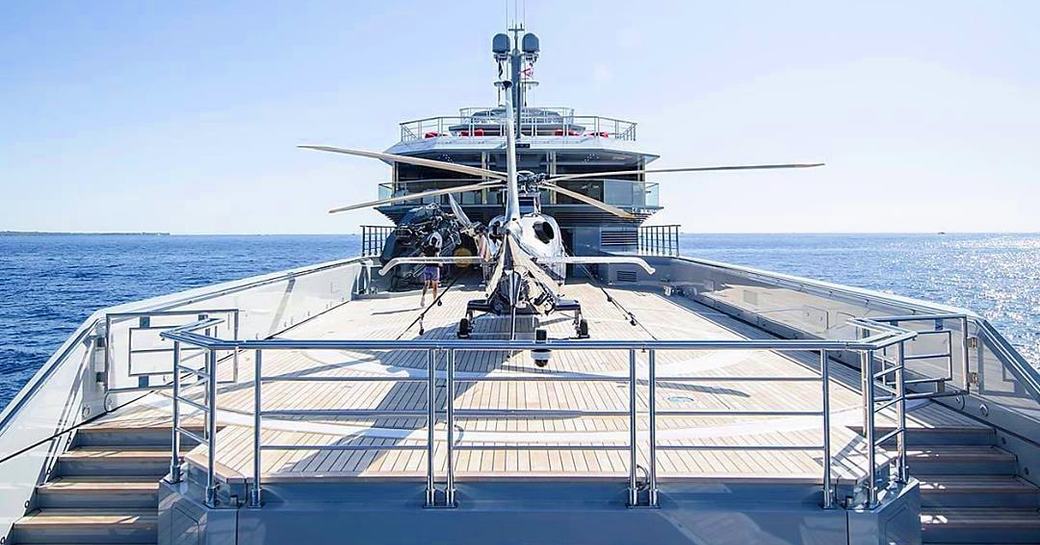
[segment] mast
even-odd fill
[[[505,131],[506,135],[507,189],[506,223],[507,230],[511,229],[518,221],[520,217],[519,204],[519,196],[517,174],[516,139],[514,116],[514,108],[518,116],[519,109],[513,102],[514,91],[516,86],[507,81],[501,82],[505,95],[506,116],[505,117],[506,127]]]
[[[499,81],[495,83],[505,94],[505,126],[507,166],[507,178],[506,228],[511,230],[520,218],[519,195],[517,173],[516,139],[520,137],[521,121],[525,91],[529,83],[523,78],[523,67],[525,62],[534,63],[537,59],[539,48],[539,40],[534,34],[524,33],[523,24],[518,24],[507,30],[514,36],[502,33],[495,35],[492,42],[492,50],[499,67]],[[508,77],[503,78],[505,65],[508,65]]]
[[[499,65],[499,77],[501,81],[504,70],[508,66],[508,80],[511,84],[511,88],[506,91],[513,105],[510,116],[513,120],[514,130],[514,135],[520,137],[522,111],[525,105],[525,96],[528,88],[537,84],[524,77],[524,63],[532,64],[537,61],[540,48],[539,38],[534,33],[526,33],[523,24],[517,24],[507,30],[512,33],[512,39],[508,34],[502,33],[496,34],[493,39],[493,50],[494,56]]]
[[[523,105],[523,87],[521,84],[521,74],[523,58],[519,49],[520,33],[524,31],[523,25],[521,24],[507,30],[513,33],[513,47],[510,53],[510,79],[512,83],[512,90],[509,94],[515,109],[515,111],[510,110],[515,124],[516,136],[519,136],[519,131],[521,127],[521,112]]]

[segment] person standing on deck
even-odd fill
[[[425,263],[422,274],[424,285],[420,302],[420,306],[425,306],[425,297],[428,289],[432,289],[432,295],[433,299],[439,305],[443,304],[438,299],[438,293],[440,277],[440,263]],[[439,257],[441,249],[441,236],[435,231],[427,240],[423,247],[422,251],[424,257]]]

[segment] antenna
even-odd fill
[[[511,93],[512,108],[506,108],[507,114],[513,117],[514,136],[520,137],[522,132],[522,113],[528,103],[526,94],[528,90],[536,86],[537,82],[532,77],[534,64],[538,58],[540,46],[538,37],[532,33],[526,32],[524,22],[520,19],[521,1],[523,1],[523,17],[526,18],[526,0],[513,0],[514,22],[506,28],[506,33],[499,33],[494,36],[492,42],[492,52],[498,67],[498,78],[496,85],[499,98],[498,103],[502,104],[501,96],[503,92]],[[501,86],[504,81],[509,81],[510,86]],[[506,4],[508,20],[508,0]],[[508,74],[504,73],[508,68]]]

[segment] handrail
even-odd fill
[[[143,319],[183,316],[194,316],[209,317],[215,314],[230,316],[233,337],[238,339],[240,327],[240,308],[223,308],[205,308],[131,311],[121,312],[109,312],[105,314],[105,335],[104,356],[105,366],[107,373],[105,385],[108,393],[143,391],[166,388],[169,384],[150,385],[147,380],[145,385],[126,387],[117,387],[112,384],[112,374],[115,370],[115,361],[112,349],[113,343],[113,325],[134,318]],[[128,339],[127,352],[127,376],[132,377],[145,377],[166,375],[166,371],[136,373],[132,372],[133,356],[135,352]],[[238,353],[236,350],[233,355],[237,378],[238,360]],[[153,352],[168,352],[172,349],[153,349]],[[228,320],[220,320],[220,324],[228,323]],[[167,326],[173,330],[180,326]],[[155,328],[160,328],[164,326],[149,326]]]
[[[1030,365],[987,320],[981,318],[973,320],[979,330],[991,344],[991,348],[1000,353],[1002,362],[1010,365],[1010,369],[1016,376],[1034,399],[1040,402],[1040,371]]]
[[[642,254],[670,256],[677,256],[679,253],[679,245],[680,225],[676,224],[670,224],[666,225],[643,225],[638,228],[637,245],[638,251]]]
[[[170,331],[161,333],[164,338],[212,350],[231,350],[238,348],[245,350],[267,349],[280,350],[393,350],[458,349],[491,351],[506,350],[561,349],[589,349],[616,350],[632,348],[643,350],[657,349],[664,350],[814,350],[850,351],[878,350],[914,337],[917,333],[908,330],[900,334],[886,333],[858,341],[824,340],[589,340],[551,339],[544,341],[529,340],[451,339],[369,340],[298,340],[294,339],[228,340],[209,337],[195,333]]]
[[[896,348],[897,354],[895,365],[885,368],[885,358],[880,358],[882,370],[875,373],[875,364],[877,360],[874,349],[861,352],[861,361],[860,365],[862,394],[864,405],[864,430],[867,452],[867,464],[870,469],[866,486],[866,507],[871,508],[877,505],[882,484],[878,477],[877,458],[878,450],[888,439],[895,438],[897,442],[896,471],[888,476],[890,481],[901,484],[905,483],[909,477],[906,454],[906,407],[907,395],[906,386],[905,343],[897,343]],[[878,438],[876,432],[875,417],[882,411],[894,405],[896,409],[896,418],[895,429]],[[862,332],[901,329],[891,323],[869,319],[853,319],[848,322]],[[890,396],[879,398],[876,394],[877,386],[884,385],[884,377],[893,376],[894,387]]]
[[[634,191],[640,190],[646,195],[651,195],[660,187],[660,182],[645,180],[628,180],[619,178],[602,177],[598,178],[583,178],[574,182],[576,187],[579,183],[603,182],[609,190],[612,184],[621,184],[633,190],[626,193],[630,198],[608,198],[604,195],[593,194],[579,187],[569,188],[585,195],[603,199],[607,203],[623,208],[633,208],[640,209],[658,206],[658,202],[652,198],[644,196],[641,200],[634,197]],[[404,180],[393,182],[383,182],[378,184],[380,198],[404,196],[421,191],[408,188],[420,184],[428,184],[440,189],[470,183],[478,178],[425,178],[412,180]],[[493,194],[498,190],[492,189],[475,189],[462,194],[473,194],[479,196],[476,202],[470,202],[464,197],[456,197],[461,206],[500,204],[493,201]],[[447,205],[447,196],[425,197],[411,202],[414,204],[421,203]],[[675,232],[674,247],[676,251],[669,255],[677,255],[678,241],[678,226],[674,226]],[[562,206],[557,202],[551,202],[547,199],[543,201],[543,206]],[[560,185],[566,185],[571,182],[563,181]]]
[[[801,291],[828,296],[840,295],[862,301],[877,301],[899,305],[928,314],[940,313],[963,314],[974,320],[982,320],[981,316],[971,310],[942,304],[923,301],[904,296],[814,279],[706,259],[679,255],[676,259],[680,261],[719,269],[749,278],[764,281],[779,286],[784,286]]]
[[[212,285],[112,306],[95,311],[77,328],[33,375],[0,413],[0,435],[11,452],[24,450],[24,445],[42,446],[38,438],[66,435],[76,423],[95,414],[107,412],[104,403],[108,392],[106,385],[87,379],[95,376],[93,372],[84,373],[88,366],[94,366],[94,355],[92,351],[85,359],[78,356],[85,350],[93,351],[100,348],[105,335],[103,328],[106,314],[121,313],[155,313],[195,304],[304,276],[353,265],[364,261],[364,257],[352,257]],[[21,428],[22,419],[29,418],[35,420],[30,427],[41,428],[43,415],[27,413],[27,408],[33,408],[41,393],[54,386],[54,380],[70,374],[84,377],[75,383],[74,390],[69,392],[64,407],[54,406],[55,420],[45,424],[52,427],[26,437],[12,438],[10,432],[15,428]],[[34,475],[50,465],[58,452],[54,451],[39,461],[40,471],[31,471]],[[25,494],[28,499],[32,491],[27,482]],[[0,522],[0,536],[5,532],[5,524]]]
[[[246,281],[233,281],[185,291],[180,293],[193,294],[182,299],[165,300],[168,296],[161,296],[147,300],[109,307],[98,312],[99,315],[108,312],[121,312],[125,309],[135,309],[156,312],[203,301],[303,276],[362,262],[366,259],[363,255],[350,258],[332,261],[258,276]],[[154,307],[148,307],[147,303],[160,303]]]
[[[943,323],[947,320],[956,320],[960,322],[960,356],[962,374],[960,387],[965,393],[970,391],[969,374],[970,376],[969,341],[968,327],[970,319],[968,315],[961,313],[938,313],[934,314],[922,314],[870,317],[871,321],[895,324],[909,322],[932,321],[936,322],[936,331],[922,332],[922,335],[926,333],[937,334],[946,333],[950,341],[949,352],[938,354],[914,355],[902,355],[907,360],[944,358],[948,359],[947,375],[940,377],[930,377],[923,379],[918,379],[918,382],[930,382],[946,384],[954,379],[954,362],[952,340],[952,330],[944,328]],[[938,385],[935,393],[941,393]]]
[[[855,287],[814,279],[700,258],[681,256],[674,258],[678,261],[720,270],[749,279],[829,299],[844,300],[870,307],[877,303],[903,308],[914,314],[894,316],[869,317],[878,320],[901,318],[905,320],[927,316],[945,319],[962,318],[973,324],[980,338],[988,339],[1001,365],[1020,377],[1024,386],[1034,401],[1040,405],[1040,371],[1024,358],[987,319],[972,310],[864,288]],[[968,392],[970,384],[962,383],[962,388]],[[966,371],[964,380],[970,380]],[[969,359],[962,356],[966,363]]]
[[[32,399],[39,389],[67,357],[79,344],[83,342],[93,334],[101,319],[102,311],[98,311],[91,315],[80,327],[76,334],[68,338],[62,346],[27,383],[4,409],[0,414],[0,432],[4,429],[25,403]]]
[[[737,450],[820,450],[823,455],[823,507],[834,505],[831,465],[828,384],[830,351],[855,351],[864,354],[864,361],[872,361],[874,351],[905,342],[916,337],[916,332],[888,324],[858,318],[853,324],[878,333],[857,340],[570,340],[415,339],[405,340],[300,340],[294,339],[226,340],[197,332],[207,325],[205,320],[159,333],[163,338],[174,341],[176,359],[183,344],[208,350],[207,405],[207,437],[208,456],[206,502],[215,506],[217,488],[215,470],[216,373],[214,353],[219,350],[254,350],[254,472],[249,504],[259,507],[262,500],[262,452],[296,447],[263,443],[261,433],[263,417],[351,416],[362,417],[401,415],[426,418],[427,436],[425,445],[313,445],[314,450],[362,450],[425,449],[428,456],[426,506],[455,506],[453,455],[456,450],[495,449],[495,445],[456,445],[454,437],[455,416],[493,418],[514,417],[518,414],[539,417],[579,414],[629,416],[629,442],[591,446],[583,444],[546,446],[550,449],[628,450],[629,454],[629,506],[639,506],[643,502],[637,476],[637,357],[637,352],[648,353],[650,400],[650,457],[648,505],[657,506],[657,450],[711,449],[719,446],[658,445],[656,427],[657,416],[732,414],[738,416],[820,416],[823,420],[823,445],[732,445]],[[579,410],[549,409],[520,411],[512,409],[488,410],[458,410],[454,407],[455,361],[456,352],[582,350],[590,349],[627,351],[629,355],[629,377],[609,377],[611,381],[628,383],[630,405],[624,410]],[[736,350],[819,351],[821,364],[820,375],[823,409],[819,411],[767,410],[715,411],[657,410],[654,394],[658,380],[674,380],[678,377],[657,377],[654,362],[658,350]],[[430,398],[425,411],[325,409],[262,410],[263,385],[282,379],[263,375],[263,350],[411,350],[427,352],[426,379],[420,379],[411,375],[379,377],[390,382],[426,380]],[[434,463],[435,426],[440,412],[433,398],[438,377],[446,377],[448,392],[446,401],[448,444],[447,488],[440,490],[436,487]],[[877,408],[872,386],[875,379],[870,365],[864,401],[868,418],[865,432],[868,445],[868,507],[873,507],[877,500],[880,469],[875,465],[875,451],[886,438],[875,439],[873,415],[885,407]],[[179,479],[178,424],[178,379],[174,379],[174,448],[171,457],[171,474]],[[546,377],[511,376],[511,380],[553,380],[552,372]],[[463,382],[497,381],[498,377],[466,377]],[[436,372],[441,352],[447,357],[443,375]],[[790,377],[756,377],[756,380],[787,381]],[[905,456],[901,454],[899,475],[905,475]],[[352,381],[355,377],[329,377],[330,381]],[[899,406],[900,421],[903,422],[903,396]],[[437,501],[443,491],[444,503]]]
[[[594,115],[575,115],[571,113],[564,115],[555,112],[557,117],[528,115],[520,116],[519,129],[524,136],[532,137],[581,138],[606,137],[633,142],[636,138],[637,123],[621,119]],[[399,124],[401,142],[405,142],[443,136],[470,137],[484,137],[474,132],[478,129],[491,129],[500,134],[505,128],[504,118],[500,116],[485,116],[463,115],[461,116],[436,116],[406,121]],[[540,129],[553,129],[553,134],[538,134]],[[501,137],[494,135],[486,135],[490,137]]]
[[[180,441],[182,434],[207,446],[207,461],[206,506],[216,507],[217,490],[215,478],[216,448],[216,419],[218,371],[215,350],[208,350],[204,372],[182,367],[180,363],[181,342],[173,341],[173,359],[171,447],[170,476],[170,483],[180,482],[182,478],[180,462]],[[205,428],[202,436],[181,427],[180,406],[182,402],[203,411],[205,415]],[[195,375],[205,386],[205,400],[201,404],[181,397],[181,372],[188,372]],[[226,321],[222,318],[207,317],[169,330],[175,333],[189,333],[201,330],[210,331]]]

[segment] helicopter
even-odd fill
[[[432,190],[335,208],[328,212],[333,213],[485,189],[505,190],[505,211],[488,224],[488,236],[497,243],[497,252],[489,259],[483,256],[408,256],[391,258],[380,270],[380,274],[386,275],[395,268],[407,264],[430,264],[451,265],[491,263],[495,269],[486,286],[485,298],[467,303],[466,316],[460,319],[457,336],[465,339],[471,335],[474,316],[479,313],[510,317],[510,338],[515,339],[518,315],[545,315],[555,312],[571,311],[577,338],[588,338],[588,322],[582,317],[580,301],[565,298],[557,288],[563,283],[567,264],[625,264],[638,266],[651,275],[656,271],[642,258],[631,256],[572,256],[567,254],[561,239],[559,226],[555,219],[541,211],[539,196],[542,190],[559,193],[626,219],[635,217],[628,212],[589,196],[561,187],[557,182],[574,179],[635,174],[816,167],[823,163],[748,165],[631,170],[550,176],[517,170],[516,141],[513,115],[504,115],[507,172],[429,159],[378,152],[317,145],[301,145],[302,148],[430,167],[480,177],[487,180],[462,186]],[[505,112],[515,112],[509,89],[512,82],[505,80],[497,83],[505,92]],[[465,217],[455,202],[450,199],[457,216]],[[521,199],[532,205],[521,212]]]

